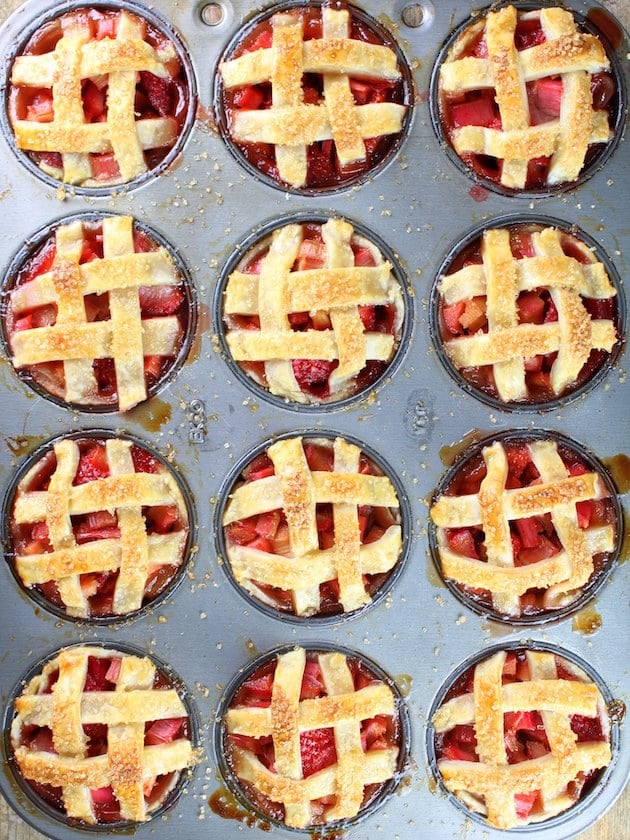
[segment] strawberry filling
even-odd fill
[[[300,732],[300,753],[303,777],[307,778],[337,763],[334,728],[324,728]],[[275,658],[261,666],[238,687],[228,708],[258,707],[266,708],[270,707],[277,660]],[[402,735],[398,715],[378,715],[361,722],[361,741],[364,752],[393,748],[400,748]],[[226,736],[226,752],[228,763],[233,765],[235,750],[248,750],[269,770],[275,772],[275,756],[272,736],[254,737],[229,732]],[[323,676],[314,651],[309,651],[300,692],[300,701],[327,696]],[[248,783],[241,780],[241,784],[250,798],[262,812],[278,820],[284,820],[284,807],[264,796]],[[362,661],[349,658],[348,663],[352,675],[355,691],[370,685],[383,682]],[[311,802],[314,823],[319,822],[324,810],[335,804],[336,796],[330,796]],[[365,785],[362,808],[377,798],[384,786],[380,784]]]
[[[234,545],[245,546],[276,555],[291,556],[291,549],[288,524],[283,510],[279,509],[233,522],[224,527],[224,536],[228,547]],[[398,524],[397,513],[389,508],[363,504],[358,510],[361,544],[369,544],[379,539],[390,526]],[[259,581],[253,581],[258,597],[280,611],[295,614],[292,591],[271,586]],[[310,471],[333,471],[332,443],[304,441],[304,450]],[[335,542],[335,536],[332,504],[318,503],[316,507],[316,520],[320,550],[331,548]],[[340,601],[338,580],[334,579],[320,584],[320,608],[314,615],[333,615],[344,611]],[[273,475],[275,471],[272,461],[265,453],[255,458],[242,474],[243,482],[248,483]],[[392,573],[363,574],[363,582],[368,593],[372,598],[384,585]],[[360,473],[370,475],[384,475],[378,466],[362,453],[360,460]]]
[[[504,743],[507,761],[510,765],[533,759],[541,758],[551,752],[542,717],[538,711],[504,713]],[[441,759],[478,762],[477,741],[474,726],[459,724],[435,736],[436,759]],[[518,650],[508,652],[503,669],[502,684],[528,682],[531,678],[525,650]],[[590,718],[575,714],[570,716],[570,725],[578,743],[593,741],[605,741],[606,737],[599,717]],[[543,811],[544,807],[539,790],[514,794],[517,816],[523,820]],[[580,771],[567,788],[568,795],[575,801],[592,789],[599,775],[597,770],[586,772]],[[445,695],[443,703],[473,692],[475,665],[458,678]],[[574,672],[566,668],[561,658],[556,655],[557,679],[578,680]]]
[[[175,316],[180,324],[173,352],[168,355],[145,355],[144,360],[145,385],[150,395],[171,374],[189,328],[190,305],[182,279],[178,285],[146,286],[138,288],[140,309],[143,320],[155,317]],[[5,329],[10,343],[13,335],[19,331],[55,325],[57,317],[57,304],[38,305],[15,312],[9,295],[5,316]],[[51,271],[57,251],[54,232],[29,256],[18,270],[13,286],[15,290]],[[95,392],[88,403],[94,407],[118,405],[118,397],[115,366],[112,358],[98,358],[92,364],[96,385]],[[56,398],[63,399],[66,391],[63,362],[55,361],[28,365],[20,369],[43,389]],[[83,221],[84,242],[79,264],[84,265],[96,259],[104,259],[102,223]],[[109,293],[84,295],[85,314],[89,323],[110,319]],[[145,231],[135,228],[133,233],[135,253],[156,251],[160,247]]]
[[[88,668],[84,691],[110,692],[115,690],[120,671],[121,657],[99,657],[88,657]],[[145,724],[144,746],[169,743],[179,739],[191,739],[188,717],[177,719],[150,721]],[[113,790],[109,787],[90,790],[91,803],[97,824],[121,822],[120,806]],[[18,744],[34,751],[56,753],[50,728],[32,725],[22,727]],[[156,809],[176,783],[178,774],[174,772],[148,779],[144,786],[144,796],[148,809]],[[108,741],[108,727],[104,724],[83,724],[83,731],[87,741],[87,757],[107,755]],[[61,813],[65,813],[62,788],[25,779],[29,786],[46,802]],[[175,687],[163,673],[156,671],[153,684],[153,689],[170,689]],[[59,671],[52,671],[41,693],[50,694],[58,679]]]
[[[136,121],[162,117],[173,121],[179,134],[183,128],[189,106],[190,92],[179,58],[173,56],[166,64],[168,75],[164,78],[145,71],[137,74],[134,108],[134,117]],[[33,34],[22,50],[20,55],[43,55],[53,52],[66,29],[77,24],[88,27],[92,40],[115,39],[118,31],[120,12],[116,10],[84,8],[65,14],[46,24]],[[11,85],[9,103],[12,120],[25,120],[46,123],[54,121],[53,89]],[[88,123],[107,122],[108,76],[99,76],[83,79],[81,85],[84,121]],[[121,174],[112,152],[89,153],[92,179],[99,185],[119,181]],[[34,152],[27,152],[39,167],[56,179],[63,179],[62,155],[56,152]],[[141,25],[141,37],[157,51],[174,50],[171,42],[152,24],[134,15],[129,15]],[[163,161],[173,145],[171,144],[143,151],[147,169],[154,169]]]
[[[314,402],[325,402],[341,398],[331,386],[329,377],[338,366],[338,360],[331,361],[320,359],[293,359],[291,363],[294,376],[301,392]],[[321,224],[310,223],[304,225],[304,236],[292,271],[301,271],[322,268],[325,264],[327,250],[322,238]],[[393,335],[397,340],[400,329],[400,315],[394,303],[359,306],[360,317],[365,331]],[[390,363],[378,360],[367,360],[363,369],[344,385],[345,391],[341,396],[347,397],[364,391],[380,378]],[[331,319],[326,309],[288,314],[290,324],[294,332],[332,329]],[[351,243],[355,266],[373,267],[377,264],[374,252],[364,239],[357,237]],[[260,330],[260,323],[258,315],[226,315],[227,329],[243,329]],[[268,388],[264,362],[238,361],[239,366],[262,387]],[[240,270],[249,274],[260,275],[262,262],[268,251],[268,247],[246,258]]]
[[[119,572],[113,571],[84,573],[79,576],[81,588],[88,605],[88,616],[103,617],[115,615],[113,604],[115,588]],[[120,531],[116,512],[103,510],[72,516],[74,538],[79,545],[102,540],[120,540]],[[76,486],[108,477],[110,473],[104,442],[92,437],[77,441],[80,455],[73,483]],[[12,520],[11,529],[14,558],[53,552],[46,521],[18,525]],[[189,528],[176,505],[154,505],[143,508],[147,534],[166,534],[185,531]],[[58,462],[53,450],[43,457],[20,485],[19,493],[47,491]],[[150,568],[144,591],[143,606],[153,600],[169,586],[179,570],[179,565],[165,564]],[[155,457],[135,444],[130,450],[136,472],[160,473],[165,469]],[[32,587],[54,606],[65,609],[56,581],[52,580]],[[95,668],[105,660],[96,660]]]
[[[557,352],[537,355],[524,361],[527,396],[525,402],[536,404],[549,402],[582,388],[601,370],[610,358],[610,353],[601,349],[592,349],[588,358],[574,381],[560,395],[554,391],[551,382],[551,369],[557,357]],[[442,298],[439,304],[439,325],[441,341],[447,346],[450,340],[480,332],[489,333],[485,295],[480,295],[448,305]],[[545,287],[520,292],[516,301],[518,324],[542,324],[558,321],[558,314],[553,298],[553,290]],[[509,228],[511,250],[515,259],[522,260],[536,256],[531,235],[543,227],[530,224],[522,224]],[[496,399],[500,399],[496,386],[492,365],[459,368],[460,373],[472,387]],[[616,297],[598,299],[581,296],[582,305],[593,320],[611,320],[616,324],[619,317]],[[482,264],[482,236],[461,250],[449,266],[447,277],[468,266]],[[593,261],[592,252],[572,233],[561,231],[561,246],[565,255],[586,266]]]
[[[502,124],[494,90],[486,88],[455,93],[440,91],[440,119],[446,136],[454,147],[453,134],[457,129],[467,126],[478,126],[493,130],[502,130]],[[550,76],[525,83],[529,113],[529,125],[536,126],[559,119],[563,88],[562,76]],[[609,124],[613,127],[618,103],[617,85],[611,73],[603,71],[592,74],[591,91],[593,109],[607,111]],[[524,17],[520,16],[514,36],[515,47],[519,52],[544,43],[546,39],[539,17],[530,12]],[[502,161],[489,155],[466,152],[460,152],[458,157],[480,177],[501,185]],[[457,43],[457,58],[488,58],[488,52],[485,36],[482,32],[473,35],[465,33]],[[525,188],[530,191],[547,187],[547,175],[551,161],[551,157],[538,157],[529,162]],[[588,167],[601,153],[605,144],[593,143],[588,148],[584,168]]]
[[[514,564],[518,568],[557,555],[563,548],[551,518],[551,514],[547,514],[521,518],[509,522]],[[503,442],[508,462],[507,490],[539,485],[542,479],[532,460],[526,441],[507,440]],[[487,562],[484,531],[478,526],[457,528],[443,528],[447,547],[457,554],[482,562]],[[486,469],[481,452],[477,452],[465,461],[445,488],[444,495],[452,496],[475,495],[479,493]],[[617,517],[612,499],[606,497],[579,502],[575,504],[578,526],[583,529],[610,526],[617,532]],[[521,613],[528,616],[539,615],[549,611],[544,601],[546,589],[530,588],[521,597]],[[580,475],[594,470],[575,451],[562,444],[557,448],[570,476]],[[464,594],[485,609],[493,610],[492,594],[488,590],[469,587],[452,581]],[[583,589],[592,588],[604,573],[611,558],[609,551],[593,555],[594,571]]]
[[[307,188],[328,188],[352,182],[379,165],[398,144],[399,134],[365,139],[365,158],[344,165],[338,160],[333,140],[325,140],[313,143],[307,150]],[[272,86],[268,81],[222,91],[222,104],[229,129],[233,122],[235,113],[241,110],[266,110],[272,106]],[[404,82],[349,76],[350,91],[356,105],[389,102],[404,104],[407,98]],[[275,160],[275,146],[263,143],[244,142],[231,139],[252,167],[275,181],[282,183]],[[260,23],[240,41],[228,58],[233,59],[247,52],[271,48],[273,41],[273,28],[270,17]],[[298,7],[290,11],[302,18],[305,41],[322,38],[322,20],[320,7]],[[323,76],[315,72],[302,75],[303,103],[318,104],[324,101]],[[351,13],[351,39],[390,47],[366,21],[355,16]]]

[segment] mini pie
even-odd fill
[[[619,345],[617,291],[611,282],[604,265],[576,233],[532,223],[487,229],[458,254],[438,283],[439,335],[447,358],[473,389],[506,404],[528,403],[538,405],[562,398],[582,387],[604,368]]]
[[[240,791],[256,809],[272,819],[293,828],[303,828],[356,818],[386,792],[399,769],[403,747],[403,738],[397,699],[389,685],[361,660],[338,651],[308,651],[298,647],[269,658],[237,687],[224,717],[222,753],[226,756],[228,767],[239,783]]]
[[[30,680],[15,702],[15,715],[11,729],[13,757],[24,780],[36,795],[73,822],[95,825],[126,821],[143,822],[170,800],[183,772],[196,762],[188,711],[172,682],[150,659],[95,646],[65,648]]]
[[[596,683],[576,664],[552,652],[521,649],[497,652],[481,660],[452,685],[432,719],[439,777],[446,788],[457,796],[469,810],[482,814],[492,827],[509,829],[533,823],[541,823],[569,809],[597,783],[600,773],[611,761],[610,726],[606,704]]]
[[[477,446],[457,467],[431,507],[430,516],[437,530],[437,550],[442,575],[456,586],[468,603],[507,619],[550,616],[573,603],[586,592],[592,592],[609,569],[618,544],[619,530],[618,514],[609,488],[591,462],[568,445],[551,438],[515,436]]]
[[[404,81],[397,51],[388,35],[362,13],[306,3],[302,6],[267,14],[229,52],[219,66],[222,83],[220,100],[229,137],[250,165],[281,185],[296,188],[333,187],[356,181],[387,158],[399,142],[407,110],[408,82]]]
[[[88,436],[62,439],[45,449],[18,482],[8,514],[12,547],[9,557],[16,575],[25,587],[37,590],[46,600],[69,616],[84,618],[123,616],[136,611],[165,591],[177,574],[186,556],[189,525],[187,507],[178,482],[167,465],[141,446],[126,439]]]
[[[548,7],[538,10],[519,10],[510,5],[491,12],[464,29],[450,49],[439,71],[439,115],[443,133],[461,160],[484,180],[511,190],[541,189],[574,183],[600,154],[612,138],[617,95],[617,88],[603,44],[597,36],[582,30],[569,10],[558,7]]]
[[[401,557],[402,543],[398,496],[391,481],[374,462],[355,445],[343,439],[303,438],[298,436],[278,440],[246,467],[237,485],[232,489],[223,514],[223,529],[226,558],[236,581],[258,600],[280,611],[304,617],[350,612],[366,606],[386,583]]]
[[[373,242],[356,233],[350,222],[332,217],[324,223],[289,224],[278,228],[248,252],[227,279],[223,301],[224,334],[229,353],[249,377],[272,394],[297,403],[321,403],[336,402],[364,391],[382,375],[392,361],[400,342],[405,311],[401,287],[392,272],[392,267]]]
[[[25,152],[44,173],[59,181],[83,187],[103,187],[131,182],[162,163],[179,140],[192,104],[192,94],[179,56],[172,41],[151,23],[125,10],[87,7],[74,9],[43,24],[20,50],[11,67],[9,94],[9,115],[17,147]]]
[[[4,325],[15,369],[54,397],[81,408],[108,408],[126,411],[153,394],[178,363],[192,320],[190,291],[168,251],[137,226],[131,216],[110,216],[95,220],[86,218],[59,225],[20,267],[9,291]]]

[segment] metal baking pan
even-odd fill
[[[94,626],[53,616],[19,589],[6,563],[0,563],[0,691],[3,707],[23,674],[53,649],[79,642],[125,643],[154,654],[172,667],[189,689],[202,722],[201,739],[206,755],[176,806],[156,820],[137,828],[136,837],[168,838],[176,831],[189,838],[244,837],[242,823],[215,814],[224,789],[213,755],[214,721],[224,688],[254,656],[277,646],[298,643],[336,644],[364,653],[388,673],[403,690],[410,715],[412,764],[406,781],[381,809],[346,834],[350,838],[458,836],[465,829],[469,839],[505,836],[465,816],[435,785],[426,748],[427,713],[449,673],[478,651],[503,640],[512,645],[523,639],[558,646],[584,660],[601,678],[614,698],[627,702],[630,685],[625,647],[629,629],[627,575],[619,561],[589,607],[597,632],[585,635],[580,615],[542,626],[512,627],[467,610],[439,580],[428,552],[427,505],[451,458],[474,436],[515,428],[556,430],[584,445],[608,466],[621,494],[629,488],[623,453],[630,449],[627,409],[630,398],[625,349],[599,384],[580,398],[549,411],[505,410],[485,404],[455,384],[439,359],[430,336],[429,300],[437,271],[451,248],[475,226],[505,215],[535,213],[576,225],[597,241],[623,279],[627,275],[630,234],[626,220],[630,172],[628,145],[622,140],[602,168],[577,187],[552,196],[524,199],[481,189],[445,154],[432,127],[428,102],[431,76],[438,52],[452,30],[471,13],[472,4],[454,0],[409,2],[365,0],[359,4],[394,34],[413,71],[416,99],[408,134],[392,161],[372,178],[350,189],[317,197],[296,195],[272,188],[241,168],[215,128],[211,110],[216,62],[224,47],[256,7],[240,0],[175,4],[156,0],[151,7],[170,21],[188,48],[199,94],[198,116],[183,150],[161,176],[109,195],[88,196],[45,183],[19,162],[5,138],[0,138],[0,196],[5,218],[0,238],[0,263],[4,272],[22,243],[50,222],[81,212],[129,213],[169,241],[189,268],[198,300],[198,335],[187,362],[156,396],[126,414],[73,412],[31,391],[3,357],[0,367],[1,420],[0,494],[4,495],[27,454],[49,438],[94,428],[120,430],[146,441],[174,462],[191,491],[198,519],[198,544],[184,580],[168,599],[129,622]],[[222,269],[243,240],[272,220],[309,212],[347,217],[388,244],[404,271],[412,309],[412,326],[396,370],[366,397],[338,408],[295,409],[266,399],[233,373],[221,352],[212,310],[214,292]],[[406,564],[386,597],[358,615],[339,622],[299,625],[267,614],[242,597],[219,565],[214,534],[215,512],[226,478],[247,452],[275,435],[323,429],[362,441],[394,470],[412,515]],[[551,840],[565,840],[590,826],[624,789],[630,772],[630,742],[623,726],[605,785],[571,816],[535,833]],[[87,836],[38,811],[22,794],[6,765],[0,774],[0,792],[28,823],[55,840]],[[5,60],[28,23],[53,4],[31,0],[11,13],[0,32],[0,49]],[[588,0],[569,0],[565,5],[585,16],[604,5]],[[618,29],[620,62],[628,51],[627,35]],[[246,836],[263,837],[266,826],[254,823]]]

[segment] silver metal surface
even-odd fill
[[[264,831],[213,814],[207,799],[222,786],[212,756],[212,733],[216,708],[224,688],[253,655],[286,643],[337,643],[365,653],[405,687],[411,722],[413,766],[408,781],[383,807],[346,835],[350,839],[455,837],[464,831],[464,815],[435,788],[427,760],[424,737],[428,710],[443,681],[457,665],[480,649],[501,640],[531,639],[558,644],[589,662],[617,699],[629,700],[627,641],[630,628],[627,566],[616,567],[596,597],[602,628],[590,637],[573,631],[571,620],[526,630],[498,625],[468,610],[439,582],[427,552],[427,502],[445,469],[439,453],[475,429],[484,433],[518,427],[557,430],[588,446],[602,460],[630,450],[628,408],[630,401],[626,351],[603,381],[583,398],[544,414],[490,408],[457,387],[436,356],[429,333],[428,301],[435,274],[447,251],[474,225],[507,213],[533,211],[577,224],[600,243],[624,279],[628,275],[630,246],[627,204],[630,191],[630,152],[622,141],[603,169],[578,188],[554,197],[526,200],[481,191],[443,154],[431,126],[426,94],[435,57],[451,29],[470,13],[471,4],[458,0],[423,1],[421,26],[405,26],[400,15],[409,2],[365,0],[360,5],[394,32],[413,70],[418,97],[409,135],[392,163],[361,187],[320,198],[289,195],[258,182],[240,168],[213,127],[211,95],[216,58],[254,4],[232,0],[218,2],[223,15],[203,11],[207,3],[155,1],[154,8],[170,20],[188,46],[198,82],[199,116],[181,156],[167,173],[136,188],[108,197],[74,196],[70,188],[52,188],[25,170],[0,136],[0,263],[3,271],[26,238],[50,221],[87,209],[132,214],[168,238],[189,266],[200,303],[198,338],[189,361],[156,397],[125,415],[73,413],[35,394],[16,376],[6,358],[0,365],[0,494],[4,494],[26,453],[50,437],[93,427],[121,429],[146,440],[175,461],[194,496],[199,521],[198,548],[188,577],[168,601],[141,618],[114,628],[83,626],[51,616],[21,593],[4,561],[0,563],[0,696],[3,704],[24,671],[54,648],[84,640],[128,643],[154,653],[172,666],[190,688],[202,719],[202,741],[208,755],[176,807],[158,820],[138,828],[135,837],[165,840],[176,832],[190,840],[267,836]],[[396,372],[368,398],[340,410],[293,411],[253,395],[222,359],[211,317],[213,294],[221,266],[251,230],[278,216],[307,210],[336,214],[361,223],[389,244],[406,272],[414,313],[411,339]],[[321,428],[362,440],[396,471],[411,507],[413,532],[406,566],[387,597],[362,615],[331,625],[304,628],[263,614],[242,598],[218,566],[213,529],[215,506],[224,479],[246,452],[273,435]],[[622,726],[618,758],[601,793],[555,828],[536,828],[538,837],[563,840],[587,828],[614,800],[626,784],[630,768],[630,738]],[[87,836],[39,814],[23,797],[6,768],[0,772],[0,790],[27,821],[54,840]],[[0,31],[0,52],[5,55],[30,19],[51,4],[36,0],[21,5]],[[465,827],[468,840],[505,836],[475,822]],[[597,3],[570,0],[566,5],[585,14]],[[629,47],[626,39],[618,51],[624,57]],[[276,836],[296,836],[278,829]]]

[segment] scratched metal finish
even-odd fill
[[[625,351],[598,388],[563,407],[545,413],[493,409],[461,390],[446,372],[433,349],[429,332],[428,302],[435,274],[448,250],[475,225],[504,214],[533,212],[577,224],[600,243],[623,279],[628,274],[630,239],[627,218],[630,160],[627,143],[621,143],[602,169],[575,190],[531,201],[477,191],[440,148],[431,124],[426,96],[436,55],[452,28],[469,15],[472,4],[454,0],[424,1],[424,25],[414,29],[401,21],[406,2],[365,0],[360,5],[394,32],[412,68],[418,95],[410,132],[392,164],[358,188],[319,198],[290,195],[259,182],[241,169],[212,125],[211,101],[215,60],[255,4],[237,1],[220,3],[225,18],[215,27],[202,22],[202,3],[155,1],[153,7],[171,21],[189,48],[202,107],[182,155],[165,174],[134,189],[92,198],[57,189],[32,176],[0,137],[0,194],[4,219],[0,232],[0,262],[4,270],[25,238],[50,222],[81,211],[130,213],[169,239],[189,266],[199,300],[199,330],[191,358],[156,398],[125,415],[74,413],[32,393],[3,358],[0,368],[0,495],[4,495],[19,464],[39,443],[62,433],[97,427],[123,430],[146,440],[174,461],[192,491],[199,525],[198,547],[185,582],[159,607],[128,624],[92,627],[54,618],[21,593],[4,561],[0,565],[0,694],[4,705],[15,684],[34,662],[54,648],[82,640],[129,643],[168,661],[190,688],[200,714],[206,757],[177,805],[163,817],[136,830],[138,838],[169,838],[177,831],[187,838],[267,836],[261,829],[216,816],[207,801],[221,786],[212,752],[214,715],[224,688],[253,655],[286,643],[336,643],[365,653],[405,687],[411,722],[413,764],[398,792],[365,821],[346,834],[355,840],[466,835],[470,840],[503,835],[472,821],[435,789],[424,744],[427,713],[445,678],[464,660],[493,643],[528,639],[559,645],[583,658],[601,676],[615,698],[628,700],[627,638],[629,629],[627,567],[616,567],[596,597],[603,627],[591,637],[573,631],[571,618],[545,626],[509,629],[468,611],[439,581],[428,556],[427,501],[445,469],[439,453],[474,429],[485,433],[518,427],[556,430],[577,440],[605,459],[629,449],[629,394]],[[413,308],[411,339],[395,372],[372,396],[338,410],[295,411],[254,396],[226,365],[211,317],[213,294],[223,264],[242,240],[271,219],[309,210],[340,215],[356,221],[389,244],[405,270]],[[413,516],[407,565],[386,598],[355,618],[324,626],[304,627],[262,614],[238,594],[217,562],[213,526],[217,496],[228,474],[245,453],[273,435],[323,429],[362,440],[392,466],[406,494]],[[573,815],[546,829],[536,827],[536,836],[562,840],[587,828],[612,802],[627,782],[630,765],[630,738],[622,727],[618,753],[606,787]],[[6,769],[0,773],[0,790],[27,821],[54,840],[86,835],[40,814],[21,794]],[[31,19],[51,5],[38,0],[21,5],[0,32],[0,48],[5,56]],[[586,14],[596,3],[569,0],[566,5]],[[618,51],[623,57],[629,48],[625,38]],[[278,836],[296,836],[278,828]]]

